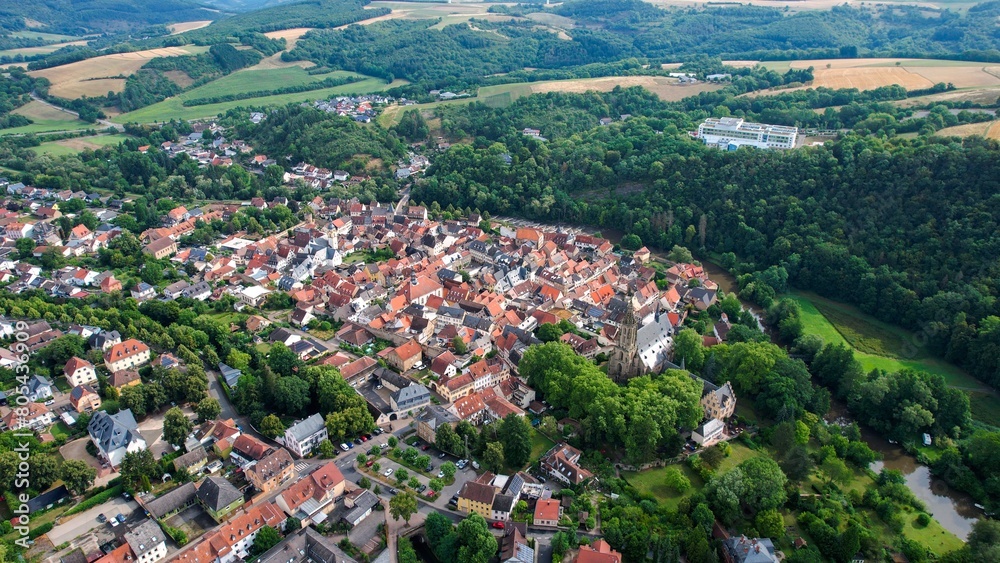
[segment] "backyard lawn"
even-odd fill
[[[534,461],[539,459],[555,445],[555,442],[543,435],[536,429],[532,429],[532,443],[531,460]]]
[[[698,474],[684,463],[646,470],[641,472],[627,472],[623,473],[624,478],[641,493],[654,496],[658,502],[676,511],[679,501],[704,487],[704,483]],[[680,493],[665,484],[665,476],[668,468],[677,467],[690,481],[692,486],[686,493]]]

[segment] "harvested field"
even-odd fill
[[[882,86],[898,84],[909,90],[914,90],[932,87],[935,83],[925,77],[900,67],[885,67],[881,68],[823,68],[814,70],[814,78],[811,87],[825,87],[834,89],[849,88],[856,88],[860,90],[872,90]]]
[[[643,76],[627,76],[625,77],[607,77],[530,83],[531,93],[555,92],[578,93],[589,91],[609,92],[617,86],[627,87],[638,86],[646,88],[665,101],[675,101],[707,91],[719,90],[724,85],[701,83],[680,85],[676,79],[663,77]]]
[[[103,96],[110,91],[119,92],[124,86],[124,79],[107,79],[110,77],[134,73],[152,58],[188,55],[207,51],[207,47],[188,46],[184,47],[172,47],[103,56],[56,67],[30,72],[31,76],[47,78],[51,82],[50,93],[57,96],[72,99],[82,96]]]
[[[966,124],[945,128],[934,133],[939,136],[955,136],[959,137],[978,136],[993,139],[1000,140],[1000,121],[993,121],[989,122]]]
[[[302,36],[315,28],[304,27],[300,27],[265,33],[265,36],[272,39],[286,39],[286,49],[291,50]]]
[[[186,88],[192,85],[194,81],[185,71],[174,70],[176,71],[165,71],[163,74],[181,88]]]
[[[212,20],[204,20],[200,21],[184,22],[167,25],[170,30],[172,35],[178,34],[206,27],[212,23]]]

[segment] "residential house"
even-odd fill
[[[622,563],[622,554],[612,549],[610,545],[603,539],[599,539],[589,546],[585,545],[581,546],[574,563]]]
[[[592,473],[580,467],[579,462],[582,455],[581,451],[562,441],[547,452],[540,461],[541,469],[552,477],[566,484],[576,485],[592,477]]]
[[[232,563],[247,559],[256,536],[261,528],[267,526],[283,531],[287,517],[275,503],[270,502],[253,506],[230,520],[215,531],[205,534],[195,546],[182,552],[172,559],[172,563]]]
[[[2,416],[2,420],[7,430],[15,430],[28,429],[36,431],[41,431],[53,424],[56,419],[55,415],[43,404],[34,402],[30,402],[22,407],[12,409]]]
[[[436,433],[438,428],[445,424],[450,425],[454,429],[457,425],[460,419],[441,405],[427,405],[416,418],[416,428],[418,437],[422,440],[430,444],[434,444],[436,439]]]
[[[695,428],[692,432],[691,439],[696,443],[703,446],[710,445],[716,442],[724,435],[725,425],[720,419],[713,418]]]
[[[562,512],[562,508],[559,500],[547,499],[539,499],[536,503],[533,520],[533,525],[537,527],[552,528],[557,528]]]
[[[388,351],[385,357],[386,361],[400,372],[406,372],[419,362],[422,357],[422,350],[420,345],[416,340],[412,339]]]
[[[498,492],[496,487],[475,481],[468,481],[462,488],[460,492],[457,507],[460,512],[478,514],[486,519],[491,519],[493,514],[493,505],[494,499]]]
[[[64,365],[64,373],[69,384],[73,387],[93,383],[97,381],[97,375],[95,370],[93,364],[86,360],[74,356]]]
[[[700,402],[704,409],[706,419],[713,419],[726,420],[735,414],[736,400],[735,394],[730,382],[726,382],[722,386],[718,386],[708,381],[698,378],[703,384],[703,393]]]
[[[513,496],[508,494],[497,494],[494,498],[491,513],[491,519],[499,521],[505,521],[509,520],[517,499]]]
[[[429,404],[431,399],[430,393],[425,386],[412,381],[409,385],[393,392],[390,396],[390,405],[393,410],[401,416],[407,416],[415,410]]]
[[[146,245],[142,250],[143,253],[152,256],[156,259],[163,259],[171,256],[177,253],[178,247],[177,242],[167,237],[162,237]]]
[[[137,370],[129,369],[112,372],[109,378],[109,384],[120,391],[124,388],[141,384],[141,378]]]
[[[52,398],[53,394],[52,389],[53,385],[52,382],[43,376],[35,374],[28,379],[26,384],[23,386],[24,394],[30,401],[35,401]]]
[[[504,536],[500,542],[500,563],[536,563],[536,556],[535,551],[528,542],[526,538],[527,530],[526,524],[517,522],[505,525]]]
[[[260,286],[251,286],[243,289],[239,295],[239,299],[243,302],[252,307],[260,307],[272,291]]]
[[[137,368],[149,362],[150,358],[150,348],[142,342],[136,339],[130,339],[113,346],[105,352],[104,358],[107,369],[111,372],[115,372],[128,369]]]
[[[322,535],[310,527],[305,527],[294,533],[285,536],[284,540],[265,553],[254,559],[254,563],[357,563],[357,561],[345,553],[330,537]],[[389,558],[380,556],[376,561]]]
[[[113,415],[110,415],[103,411],[96,411],[88,424],[88,434],[98,450],[100,458],[106,461],[113,467],[117,467],[126,453],[139,451],[147,448],[147,443],[138,430],[138,426],[130,409],[124,409]]]
[[[309,455],[316,446],[323,440],[327,439],[328,434],[324,419],[320,414],[316,413],[309,417],[294,424],[286,430],[283,441],[285,446],[294,454],[301,458]]]
[[[723,541],[720,550],[724,563],[777,563],[781,560],[777,556],[772,540],[765,538],[749,538],[742,536],[729,538]]]
[[[197,474],[207,464],[208,458],[207,450],[203,446],[199,444],[188,452],[178,457],[173,460],[173,465],[176,472],[182,468],[186,468],[190,475]]]
[[[229,455],[233,462],[240,466],[244,470],[257,462],[273,451],[273,448],[248,434],[242,434],[233,441]]]
[[[290,516],[294,516],[300,519],[303,525],[323,522],[326,518],[328,513],[334,508],[335,502],[344,493],[345,485],[344,477],[332,460],[284,490],[276,499],[278,505]]]
[[[230,388],[235,389],[242,374],[241,370],[232,367],[220,362],[218,368],[226,383]]]
[[[165,534],[155,520],[147,518],[141,523],[125,533],[122,538],[131,549],[135,563],[156,563],[167,556],[167,548],[165,542]]]
[[[291,456],[286,449],[278,447],[249,467],[244,470],[246,477],[260,493],[267,493],[275,489],[296,476],[296,470]]]
[[[244,504],[244,494],[224,478],[212,476],[206,478],[198,485],[197,492],[198,501],[209,515],[218,523],[224,522],[231,514]]]
[[[92,348],[98,349],[105,351],[122,341],[120,333],[116,330],[110,331],[102,331],[95,334],[90,338],[89,343]]]
[[[70,403],[78,413],[95,411],[101,406],[102,401],[98,393],[88,384],[73,387],[70,394]]]
[[[131,296],[138,301],[145,301],[154,298],[157,292],[156,287],[153,286],[145,282],[139,282],[134,289],[130,290]]]

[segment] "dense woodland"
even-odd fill
[[[930,10],[901,6],[868,8],[836,7],[829,11],[788,13],[780,9],[754,6],[661,9],[641,0],[608,3],[597,0],[578,0],[555,7],[554,12],[583,24],[567,30],[570,40],[564,40],[531,20],[492,21],[476,20],[434,29],[435,21],[393,21],[308,34],[286,58],[290,60],[304,60],[386,78],[404,78],[417,84],[407,92],[439,88],[463,89],[489,81],[484,78],[529,67],[548,70],[572,68],[594,63],[608,63],[640,56],[654,63],[712,55],[730,58],[771,59],[876,56],[935,56],[1000,62],[1000,37],[996,37],[994,21],[1000,13],[1000,2],[981,3],[964,15],[946,10]],[[522,16],[531,14],[532,9],[497,7],[493,10]]]
[[[442,126],[454,135],[475,137],[475,144],[458,146],[436,159],[427,180],[414,187],[413,200],[477,208],[500,214],[517,214],[537,219],[580,222],[637,234],[644,243],[665,249],[681,243],[739,257],[738,271],[754,274],[775,267],[779,275],[753,277],[760,280],[747,295],[764,303],[789,284],[856,305],[880,319],[928,334],[933,349],[993,386],[1000,383],[1000,323],[997,310],[998,188],[1000,149],[995,142],[924,137],[913,140],[856,134],[826,146],[782,152],[743,150],[728,153],[707,148],[685,135],[708,111],[679,111],[637,90],[618,90],[605,94],[531,96],[500,110],[477,104],[442,112]],[[599,116],[644,115],[609,127],[593,127]],[[550,140],[547,144],[520,135],[522,127],[538,127]],[[884,127],[855,122],[858,133],[884,132]],[[885,123],[892,115],[877,114],[866,119]],[[720,104],[711,111],[727,115],[729,108]],[[946,120],[940,111],[922,120]],[[500,158],[505,152],[513,158],[509,166]]]
[[[154,3],[143,0],[34,0],[27,2],[16,0],[1,0],[0,5],[0,25],[4,30],[17,31],[25,29],[25,18],[43,23],[45,32],[81,35],[96,33],[114,33],[134,30],[157,24],[163,24],[181,21],[211,20],[219,17],[217,13],[195,2],[187,0],[159,0]]]

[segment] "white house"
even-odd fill
[[[99,453],[100,457],[106,461],[113,467],[117,467],[124,457],[126,453],[139,451],[147,449],[147,443],[138,430],[138,426],[129,408],[125,409],[114,415],[110,415],[103,411],[95,412],[88,426],[88,432]]]
[[[252,307],[259,307],[264,302],[271,291],[261,286],[252,286],[243,289],[239,296],[241,301]]]
[[[328,433],[324,419],[320,414],[316,413],[309,417],[294,424],[286,430],[283,439],[284,446],[300,458],[306,456],[323,440],[327,439]]]

